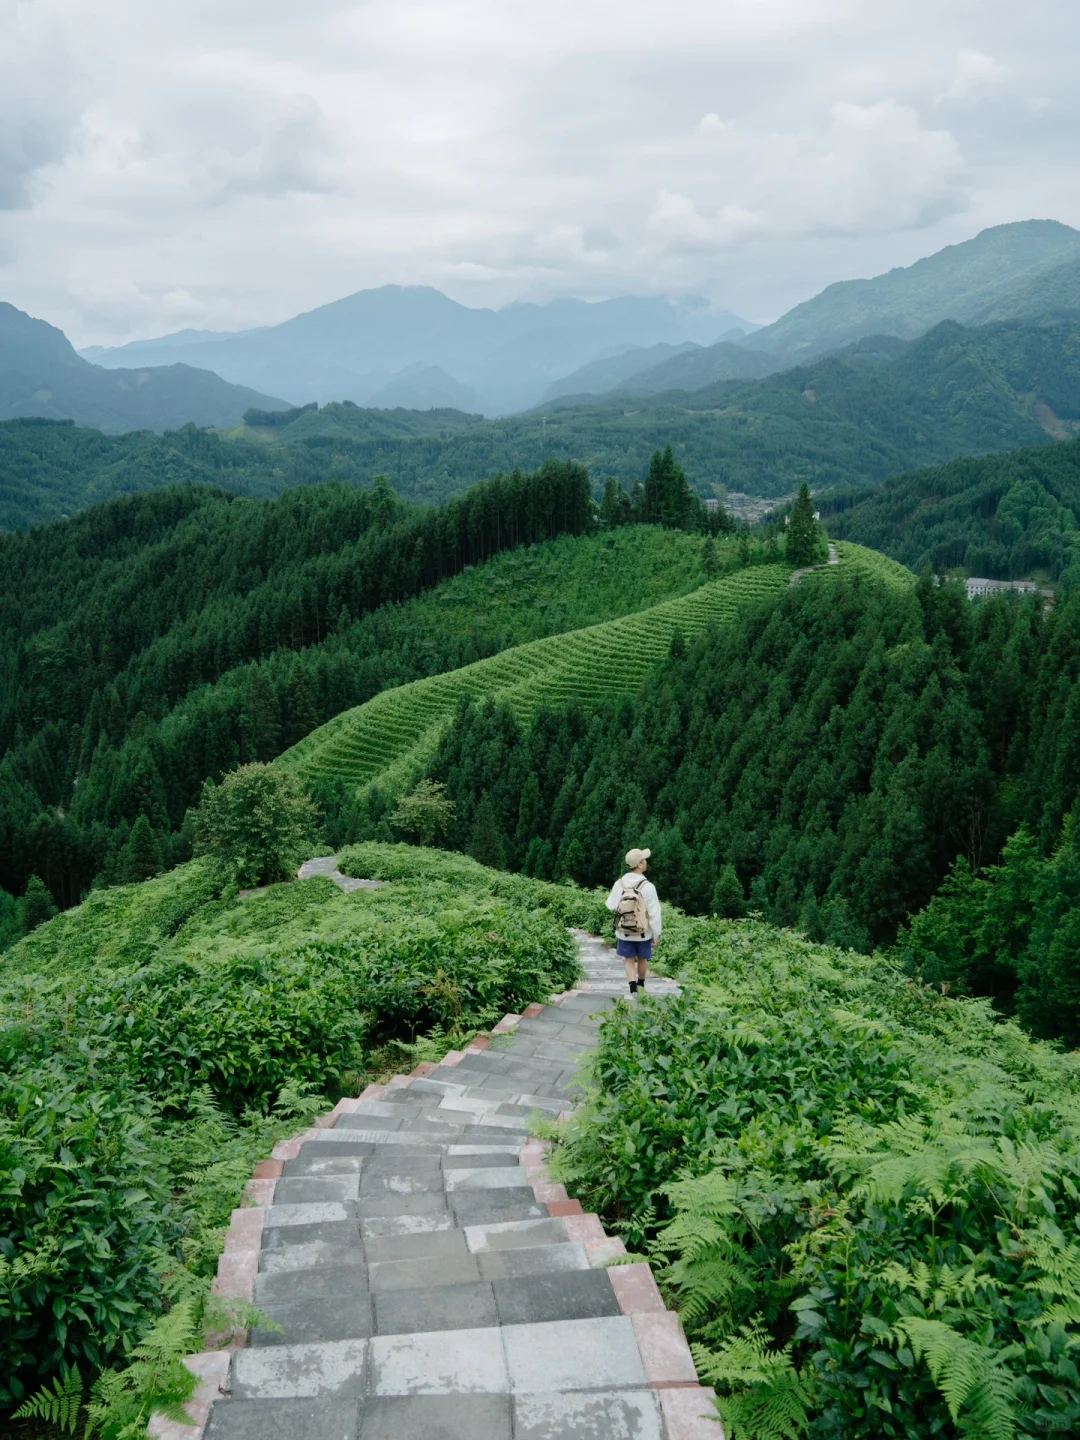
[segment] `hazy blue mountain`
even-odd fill
[[[739,343],[790,365],[833,352],[870,334],[889,334],[913,339],[945,319],[971,325],[1001,319],[1035,319],[1076,308],[1080,281],[1080,232],[1053,220],[1031,220],[986,229],[969,241],[951,246],[906,268],[898,268],[872,279],[838,282]]]
[[[523,303],[496,310],[463,306],[430,287],[387,286],[360,292],[272,327],[199,341],[187,334],[137,343],[139,364],[193,363],[211,369],[228,380],[287,395],[296,403],[349,399],[364,405],[398,372],[413,365],[435,366],[477,394],[481,408],[489,415],[523,409],[537,403],[550,383],[619,346],[711,342],[731,328],[753,329],[751,324],[728,312],[713,311],[704,300],[676,302],[660,297],[629,297],[597,302],[561,300],[542,305]],[[109,368],[131,364],[131,346],[93,352],[96,363]]]
[[[274,396],[224,381],[218,374],[183,363],[142,368],[104,370],[80,357],[60,330],[0,301],[0,419],[34,416],[72,420],[111,433],[147,429],[160,433],[190,423],[203,427],[231,428],[239,425],[248,407],[281,408],[284,402]]]
[[[438,366],[428,366],[418,363],[404,369],[371,395],[367,403],[371,408],[380,409],[434,410],[441,409],[475,412],[479,409],[479,399],[475,391],[456,380]]]
[[[634,376],[650,370],[665,361],[688,352],[696,352],[703,348],[690,341],[675,345],[664,343],[649,346],[635,346],[621,347],[613,353],[601,356],[549,385],[541,399],[548,401],[568,396],[602,394],[615,389]]]
[[[617,387],[618,392],[635,396],[657,395],[670,390],[694,391],[721,381],[759,378],[779,368],[777,362],[769,356],[756,353],[737,343],[722,341],[716,344],[672,357],[655,366],[632,375],[627,381]]]

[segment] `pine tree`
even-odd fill
[[[716,882],[712,897],[711,908],[713,914],[721,918],[734,919],[742,917],[745,912],[745,901],[743,889],[733,865],[728,863],[723,868]]]
[[[608,476],[605,482],[603,498],[600,509],[600,517],[605,526],[612,529],[624,522],[625,516],[623,502],[626,498],[621,486],[616,478]]]
[[[128,840],[121,853],[120,862],[121,878],[126,883],[138,883],[156,875],[161,867],[160,849],[155,831],[145,815],[140,815],[133,826]]]
[[[796,566],[809,566],[819,558],[822,541],[822,534],[814,513],[813,503],[807,484],[803,481],[789,517],[785,540],[785,554],[789,563]]]
[[[702,547],[702,568],[707,578],[711,581],[719,571],[719,557],[715,540],[711,535],[706,538]]]
[[[495,868],[502,868],[504,861],[504,843],[499,827],[494,805],[489,792],[485,790],[476,809],[471,832],[470,853],[481,864]]]
[[[22,925],[24,933],[28,934],[40,925],[55,916],[58,912],[53,896],[42,880],[35,874],[30,876],[26,891],[22,901]]]

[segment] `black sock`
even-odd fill
[[[646,988],[645,979],[644,977],[639,977],[637,983],[639,990],[643,990]]]
[[[631,994],[636,994],[638,989],[638,983],[636,980],[632,980],[628,982],[629,984],[629,990]]]

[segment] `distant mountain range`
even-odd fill
[[[244,413],[249,407],[278,408],[284,403],[274,397],[224,380],[214,372],[179,363],[141,368],[105,370],[80,358],[61,331],[5,303],[0,303],[0,420],[29,415],[70,420],[111,433],[149,429],[159,432],[189,423],[207,427],[230,428],[240,424]]]
[[[446,403],[454,383],[463,388],[454,403],[489,414],[512,413],[538,404],[550,384],[604,354],[631,346],[709,344],[735,329],[746,334],[756,327],[727,311],[713,311],[703,299],[678,302],[659,297],[621,298],[592,303],[570,299],[543,304],[515,304],[500,310],[465,307],[432,288],[389,286],[360,292],[274,326],[226,336],[188,332],[107,350],[96,347],[82,353],[100,367],[181,363],[203,366],[231,381],[288,396],[293,404],[347,399],[369,407],[390,403],[418,409]]]
[[[597,488],[612,474],[628,489],[645,476],[652,452],[670,442],[698,490],[706,496],[732,491],[778,498],[805,480],[815,489],[868,489],[917,466],[941,464],[953,457],[1036,446],[1051,455],[1061,448],[1053,442],[1080,433],[1080,320],[1062,319],[1034,323],[1006,322],[969,329],[947,321],[914,341],[874,336],[811,364],[747,381],[722,381],[694,391],[674,391],[633,399],[620,395],[556,401],[543,410],[492,420],[453,409],[373,410],[343,402],[282,412],[250,411],[248,423],[224,437],[189,427],[160,439],[147,434],[110,437],[71,425],[28,420],[0,424],[0,529],[26,527],[117,495],[188,481],[218,485],[251,496],[277,495],[289,487],[329,480],[362,485],[385,473],[400,495],[434,503],[493,473],[535,469],[549,458],[577,458],[589,466]]]

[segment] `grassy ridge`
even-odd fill
[[[461,700],[492,696],[509,704],[523,722],[541,705],[592,704],[638,690],[654,664],[665,654],[676,631],[689,635],[732,616],[738,606],[780,591],[788,581],[790,568],[780,563],[753,567],[703,586],[690,595],[667,601],[640,613],[565,634],[535,641],[455,671],[384,692],[364,705],[340,715],[293,747],[280,761],[310,778],[343,779],[359,787],[376,781],[392,793],[406,784],[412,772],[429,760]]]
[[[779,562],[734,571],[691,592],[635,614],[561,635],[544,638],[462,668],[381,693],[366,704],[340,714],[291,749],[278,761],[312,780],[342,780],[358,788],[377,782],[383,791],[398,793],[420,767],[430,760],[460,701],[491,697],[509,705],[520,722],[527,722],[541,706],[563,707],[575,702],[590,706],[638,691],[654,665],[665,656],[677,631],[686,637],[731,620],[740,607],[781,592],[789,581],[792,567]],[[823,575],[867,573],[898,586],[914,582],[904,567],[855,545],[844,545],[840,552],[840,565],[818,572]]]

